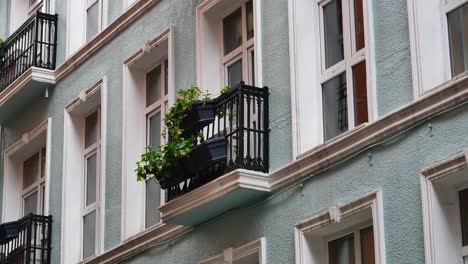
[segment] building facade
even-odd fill
[[[468,0],[79,0],[0,0],[0,38],[4,40],[0,53],[0,212],[0,263],[258,263],[267,264],[301,263],[468,263],[468,27]],[[191,156],[197,169],[186,170],[177,184],[163,189],[152,179],[138,183],[135,170],[146,145],[163,146],[164,118],[181,89],[193,86],[213,95],[215,117],[195,131],[205,133],[207,139],[222,138],[224,157],[202,168],[206,156]]]

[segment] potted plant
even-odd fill
[[[141,160],[137,162],[137,180],[140,181],[146,180],[153,176],[163,189],[167,188],[182,181],[185,177],[205,168],[213,163],[226,158],[226,143],[224,137],[204,140],[202,135],[195,135],[184,132],[187,127],[193,131],[197,131],[194,127],[201,129],[205,125],[214,120],[214,102],[209,98],[209,94],[203,94],[197,87],[192,87],[180,91],[176,101],[169,109],[163,120],[166,126],[163,133],[163,137],[169,139],[167,143],[155,149],[148,145],[141,156]],[[197,136],[201,136],[201,142],[197,145]]]
[[[5,224],[0,225],[0,238],[4,239],[9,240],[17,236],[18,236],[19,231],[18,229],[18,225],[17,221],[12,221],[14,222],[3,223]]]

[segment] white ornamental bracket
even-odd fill
[[[29,136],[28,133],[24,133],[22,136],[22,141],[24,144],[28,144],[30,139],[29,140]]]
[[[87,91],[83,90],[79,93],[79,97],[80,101],[85,102],[86,100],[86,92]]]
[[[342,215],[340,210],[341,204],[337,204],[333,206],[332,206],[328,209],[329,215],[332,223],[339,223],[341,221]]]
[[[232,248],[228,248],[223,251],[224,259],[225,263],[228,264],[232,264],[233,262],[233,248],[231,247]]]

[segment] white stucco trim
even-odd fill
[[[440,180],[453,174],[468,168],[468,162],[466,154],[463,153],[449,158],[441,162],[432,165],[422,170],[420,175],[423,218],[424,234],[425,257],[426,264],[442,264],[441,259],[446,259],[453,256],[453,248],[449,249],[451,245],[438,246],[436,242],[441,240],[437,238],[437,233],[443,232],[444,228],[437,225],[440,220],[441,208],[440,195],[436,195],[437,190],[435,190],[434,185]],[[458,259],[460,264],[462,263],[461,258],[455,258]],[[458,222],[458,219],[453,219],[454,222]],[[442,214],[447,215],[444,210]],[[459,215],[454,216],[459,218]]]
[[[233,261],[240,260],[245,257],[255,254],[258,256],[258,264],[266,264],[266,239],[263,237],[259,239],[236,248],[228,248],[224,250],[223,254],[218,255],[202,261],[198,262],[198,264],[218,264],[233,263]]]
[[[125,241],[145,230],[145,184],[136,181],[136,175],[134,171],[136,167],[136,162],[139,158],[146,145],[146,118],[144,118],[144,109],[146,104],[144,84],[146,80],[145,77],[146,72],[155,66],[155,63],[160,59],[154,58],[157,61],[147,62],[153,60],[148,54],[167,42],[167,49],[168,69],[168,104],[171,105],[174,101],[175,97],[174,80],[174,65],[173,30],[170,26],[152,40],[148,40],[142,48],[128,58],[123,63],[123,107],[122,146],[122,176],[121,235],[121,242]],[[135,66],[145,59],[148,66],[143,69]]]
[[[386,263],[384,237],[382,196],[381,191],[376,191],[345,204],[340,204],[333,206],[336,210],[331,210],[327,210],[312,217],[295,224],[295,248],[296,264],[309,264],[316,263],[313,258],[307,250],[309,246],[307,243],[306,238],[307,233],[323,228],[333,223],[340,223],[346,221],[346,218],[370,208],[372,211],[372,222],[374,233],[375,259],[377,264],[382,264]],[[332,215],[332,211],[336,211],[340,216]],[[336,232],[339,232],[339,226],[337,228]]]
[[[48,144],[47,140],[49,120],[45,120],[36,127],[23,135],[20,140],[17,141],[5,150],[4,161],[3,159],[4,164],[3,195],[2,222],[5,222],[17,220],[22,216],[22,190],[23,192],[22,183],[23,179],[22,174],[22,170],[23,158],[19,158],[18,156],[23,156],[32,151],[35,152],[40,151],[40,149]],[[48,204],[49,200],[44,200],[45,204]],[[47,189],[48,183],[46,183],[46,193]],[[28,148],[35,148],[33,150]],[[47,170],[46,175],[49,173]],[[45,137],[42,139],[39,137]]]
[[[100,200],[100,204],[97,213],[99,222],[96,223],[97,237],[97,255],[104,251],[105,209],[105,177],[106,161],[105,156],[106,152],[107,126],[107,78],[104,77],[91,87],[82,91],[79,95],[65,106],[64,113],[64,137],[62,199],[61,252],[61,263],[76,263],[82,261],[82,234],[84,182],[84,165],[82,161],[84,156],[83,141],[85,125],[84,122],[86,114],[95,109],[101,108],[100,129],[101,133],[100,150],[96,152],[101,155],[98,157],[99,163],[99,182],[96,192]]]

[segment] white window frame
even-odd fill
[[[84,25],[83,29],[84,35],[84,42],[87,43],[94,39],[102,31],[103,25],[103,0],[82,0],[87,2],[85,4],[84,21]],[[87,40],[87,19],[88,11],[97,1],[98,3],[98,30],[95,36],[94,35],[91,39]],[[69,0],[72,1],[74,0]]]
[[[266,264],[266,241],[264,237],[263,237],[255,241],[248,243],[237,248],[228,248],[223,251],[223,254],[218,255],[198,262],[198,264],[221,264],[232,263],[235,261],[254,254],[257,254],[259,260],[258,264]]]
[[[85,260],[83,253],[84,246],[83,245],[84,221],[84,217],[88,215],[93,212],[95,212],[95,253],[85,259],[88,259],[99,254],[100,250],[100,236],[101,230],[100,226],[101,220],[100,212],[101,208],[101,194],[100,190],[101,180],[101,165],[100,167],[101,159],[101,112],[100,107],[98,107],[87,114],[84,118],[84,122],[89,116],[95,112],[97,112],[97,135],[96,142],[89,146],[83,150],[83,177],[82,200],[82,211],[81,215],[82,219],[81,221],[82,225],[81,232],[82,237],[81,242],[82,246],[81,251],[81,256],[82,260]],[[87,189],[87,159],[96,154],[96,201],[88,206],[86,205]]]
[[[468,246],[463,246],[459,192],[460,191],[468,188],[468,181],[465,176],[468,172],[468,148],[463,155],[457,155],[444,160],[444,161],[430,166],[421,170],[420,178],[424,233],[425,263],[428,264],[463,263],[463,257],[468,256]],[[446,201],[446,199],[454,194],[456,201]],[[450,238],[442,236],[440,234],[450,234]],[[451,240],[447,244],[447,239]]]
[[[38,154],[38,172],[36,181],[26,188],[22,190],[22,209],[21,211],[23,216],[26,216],[24,211],[25,207],[25,200],[35,192],[37,192],[37,210],[34,214],[42,215],[46,211],[44,210],[42,202],[44,198],[44,206],[45,208],[45,187],[43,191],[43,188],[46,184],[46,175],[42,175],[42,149],[46,148],[46,146],[42,146],[38,151],[28,157],[28,158],[24,159],[23,164],[21,168],[21,174],[24,180],[24,162],[33,156]],[[47,149],[46,152],[47,154]]]
[[[424,87],[423,79],[425,78],[423,72],[423,61],[427,54],[422,51],[426,50],[420,47],[425,44],[420,42],[422,37],[420,33],[426,30],[423,27],[428,23],[420,24],[418,12],[424,9],[421,5],[420,0],[409,0],[408,3],[410,43],[411,49],[412,74],[413,82],[413,90],[414,98],[416,99],[425,95],[444,82],[453,79],[451,67],[452,63],[450,57],[450,50],[447,14],[455,9],[468,2],[467,0],[430,0],[437,5],[436,11],[432,10],[429,12],[437,12],[437,14],[432,13],[431,19],[440,22],[441,27],[439,32],[437,29],[432,36],[433,41],[439,43],[436,49],[441,48],[435,51],[440,54],[440,63],[435,63],[431,61],[430,64],[440,64],[440,68],[435,69],[434,71],[442,73],[438,80],[432,82],[430,87]],[[424,68],[425,75],[432,74],[434,72],[427,73],[428,69]],[[430,2],[427,0],[423,2],[425,5]]]
[[[165,125],[163,119],[167,112],[169,105],[170,87],[167,83],[168,89],[167,95],[165,93],[166,79],[166,62],[169,70],[169,62],[168,55],[162,58],[148,70],[145,73],[145,79],[144,92],[145,104],[146,106],[147,92],[147,85],[148,85],[146,76],[153,70],[159,66],[161,68],[161,72],[160,99],[154,102],[150,105],[145,107],[144,113],[145,117],[146,145],[149,145],[151,132],[150,129],[150,118],[159,113],[161,114],[161,133],[163,132]],[[160,206],[165,203],[165,191],[162,189],[160,189]],[[144,188],[145,206],[143,207],[145,219],[144,224],[146,228],[146,188]],[[167,139],[162,136],[160,139],[161,145],[165,144]],[[168,83],[170,78],[168,74]],[[152,178],[145,180],[153,180]],[[160,217],[160,224],[162,221]],[[147,227],[150,228],[150,226]]]
[[[253,38],[247,39],[248,35],[247,28],[247,11],[246,4],[249,0],[240,0],[240,6],[236,5],[236,7],[230,12],[222,17],[221,24],[223,23],[224,19],[240,8],[241,10],[242,44],[224,56],[224,36],[223,25],[220,26],[221,32],[220,37],[222,58],[221,62],[223,70],[223,75],[221,79],[223,79],[226,86],[228,83],[228,67],[236,62],[241,58],[242,66],[242,79],[248,84],[255,86],[252,80],[257,80],[256,75],[256,66],[255,69],[254,76],[252,76],[251,56],[251,52],[254,51],[254,55],[256,53],[255,48],[255,39],[257,32],[254,24],[254,33]],[[255,5],[254,0],[249,1],[252,1],[253,13],[253,22],[255,25]],[[255,64],[257,64],[255,59],[254,57]]]
[[[338,228],[337,232],[327,236],[323,237],[325,249],[323,257],[328,261],[328,242],[338,238],[342,237],[346,234],[350,234],[356,228],[363,229],[372,225],[374,233],[375,264],[386,264],[385,255],[384,233],[383,222],[383,213],[382,196],[381,191],[375,191],[353,201],[343,204],[337,204],[331,207],[326,211],[312,217],[299,222],[295,226],[295,246],[296,264],[311,264],[311,254],[307,251],[309,247],[306,237],[309,234],[334,223],[339,223],[348,217],[366,210],[371,209],[372,213],[372,219],[363,221],[350,228],[343,230]],[[355,244],[355,251],[357,250],[356,243]],[[361,251],[358,252],[360,257]],[[356,234],[354,239],[356,240]]]
[[[343,48],[344,59],[326,69],[325,57],[326,59],[325,50],[326,52],[325,41],[324,20],[323,7],[334,0],[324,0],[319,1],[320,39],[321,46],[320,50],[321,54],[321,68],[320,89],[322,89],[324,83],[344,73],[346,76],[348,125],[348,131],[355,127],[354,93],[353,67],[358,64],[364,61],[366,66],[366,80],[370,74],[367,52],[367,47],[369,44],[368,40],[365,36],[365,46],[357,52],[356,48],[355,37],[354,1],[350,0],[335,0],[337,1],[342,1],[343,41],[344,50]],[[371,120],[370,94],[368,81],[366,82],[367,98],[368,120]],[[364,34],[366,37],[367,27],[367,23],[364,21]],[[364,11],[367,0],[363,0],[363,11]],[[363,12],[364,20],[366,15],[366,12]]]

